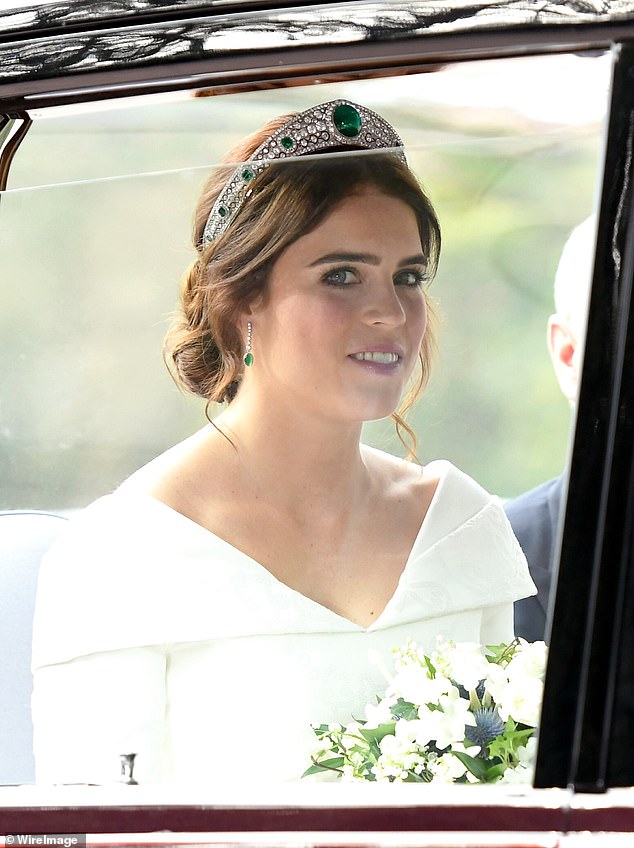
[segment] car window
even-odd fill
[[[232,144],[271,115],[304,108],[319,100],[343,95],[375,107],[399,128],[414,168],[437,208],[443,231],[442,259],[431,293],[437,305],[439,348],[430,386],[411,417],[420,438],[420,460],[447,457],[505,499],[559,474],[565,465],[571,415],[555,381],[545,345],[546,321],[553,308],[553,281],[561,249],[571,229],[593,210],[609,72],[607,56],[566,56],[505,60],[458,65],[430,74],[211,97],[174,94],[36,112],[32,128],[15,157],[2,200],[5,292],[0,343],[7,376],[2,409],[2,508],[76,509],[118,484],[137,467],[202,423],[202,404],[175,391],[161,360],[161,340],[176,303],[179,281],[190,259],[191,210],[206,174]],[[368,424],[366,439],[395,451],[400,449],[388,423]]]
[[[5,376],[0,409],[0,509],[38,509],[69,515],[120,484],[137,468],[205,423],[204,402],[177,391],[162,361],[162,341],[177,302],[179,282],[192,257],[191,214],[206,175],[234,142],[273,115],[304,109],[317,102],[344,96],[382,113],[402,134],[409,160],[436,207],[444,236],[441,263],[431,288],[439,343],[430,385],[409,418],[419,440],[419,460],[449,459],[505,501],[562,473],[567,465],[573,411],[557,384],[545,343],[547,318],[554,309],[553,284],[561,252],[572,229],[595,211],[610,73],[609,56],[597,53],[490,60],[437,68],[431,73],[205,96],[205,90],[35,111],[31,128],[15,156],[1,201],[3,257],[3,308],[0,318],[0,358]],[[367,424],[364,435],[370,444],[398,453],[404,452],[389,422]]]

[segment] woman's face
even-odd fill
[[[245,379],[266,392],[271,403],[288,402],[311,412],[356,422],[387,417],[397,408],[408,379],[416,363],[426,325],[426,308],[423,287],[426,280],[426,262],[414,211],[402,201],[367,186],[340,203],[316,228],[296,241],[283,252],[272,268],[264,301],[252,309],[254,364]]]

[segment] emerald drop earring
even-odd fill
[[[243,359],[245,366],[251,366],[254,361],[252,350],[252,323],[250,320],[247,324],[247,338],[246,342],[245,353]]]

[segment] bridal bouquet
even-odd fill
[[[536,748],[535,732],[540,713],[547,648],[543,642],[529,643],[520,638],[510,643],[486,647],[473,643],[457,643],[439,640],[436,650],[426,655],[411,641],[395,651],[395,672],[384,696],[365,708],[365,719],[354,720],[345,726],[335,723],[312,726],[318,740],[311,764],[303,776],[326,772],[354,781],[487,783],[496,782],[531,782]]]

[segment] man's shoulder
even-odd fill
[[[518,519],[528,513],[533,513],[541,509],[548,510],[553,498],[559,499],[563,481],[563,477],[559,476],[539,485],[528,491],[508,501],[504,504],[504,508],[510,520]]]

